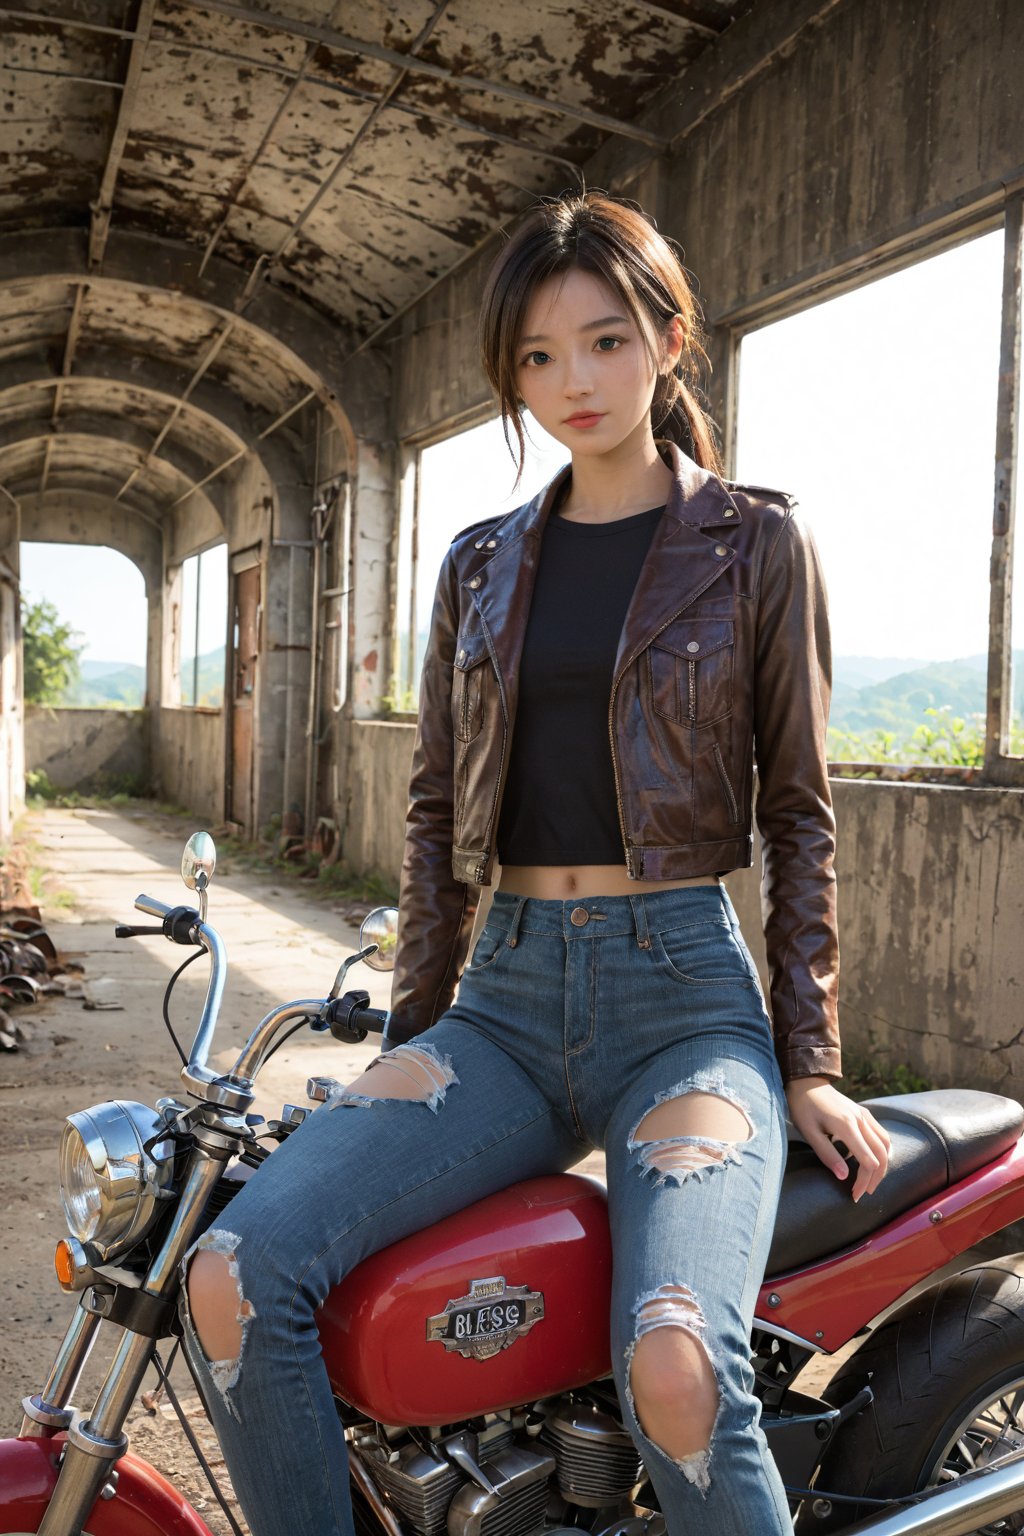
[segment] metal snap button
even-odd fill
[[[485,547],[489,549],[496,548],[498,542],[494,539],[489,539],[486,543]]]
[[[459,650],[457,659],[461,664],[466,658],[466,652],[464,648]]]
[[[687,650],[690,652],[696,652],[700,650],[700,642],[692,641],[687,643]]]
[[[574,926],[583,926],[589,921],[590,913],[585,907],[578,907],[573,909],[570,915],[570,920]]]
[[[481,583],[481,576],[476,576],[469,580],[468,585],[471,588],[475,589],[480,587]]]
[[[729,507],[723,510],[723,517],[731,517],[735,515],[735,509]]]
[[[729,547],[724,545],[720,544],[715,546],[715,553],[719,556],[726,556],[729,552]]]

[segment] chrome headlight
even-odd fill
[[[166,1134],[166,1123],[156,1111],[137,1102],[108,1102],[68,1117],[63,1131],[59,1159],[61,1196],[70,1233],[96,1250],[104,1263],[127,1251],[139,1241],[155,1220],[159,1201],[172,1181],[174,1144]]]

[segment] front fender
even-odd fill
[[[180,1493],[148,1463],[127,1453],[116,1462],[118,1477],[116,1497],[108,1500],[98,1499],[87,1523],[88,1536],[212,1536],[207,1526]],[[0,1440],[0,1536],[36,1532],[57,1481],[57,1464],[65,1436]]]

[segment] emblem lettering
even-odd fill
[[[440,1342],[447,1351],[457,1352],[465,1358],[487,1359],[493,1356],[526,1334],[544,1315],[544,1294],[528,1290],[527,1286],[507,1286],[504,1276],[469,1281],[469,1294],[448,1300],[443,1311],[427,1319],[426,1332],[428,1341]]]

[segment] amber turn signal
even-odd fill
[[[76,1268],[72,1244],[68,1239],[63,1239],[57,1243],[54,1258],[54,1265],[57,1278],[62,1288],[66,1290],[73,1288],[74,1284]]]

